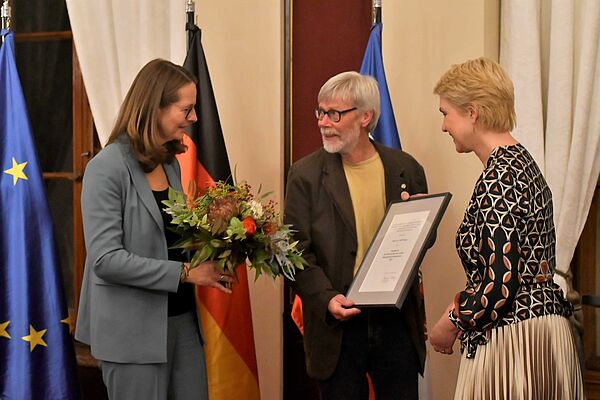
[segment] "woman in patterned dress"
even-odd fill
[[[555,267],[555,230],[553,220],[552,194],[540,170],[530,154],[510,133],[515,124],[514,93],[512,82],[499,64],[488,59],[480,58],[451,67],[441,78],[433,90],[440,100],[440,111],[444,117],[442,130],[451,136],[458,153],[474,152],[485,167],[478,180],[456,237],[456,247],[467,277],[466,288],[457,294],[428,337],[435,351],[450,355],[456,338],[460,338],[462,355],[455,399],[584,399],[582,379],[576,349],[567,317],[572,314],[572,307],[553,278]]]

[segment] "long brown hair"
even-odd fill
[[[146,64],[137,74],[122,104],[114,126],[108,140],[107,144],[113,143],[123,135],[127,135],[130,141],[131,149],[145,172],[150,172],[159,164],[171,162],[176,154],[184,152],[186,147],[181,141],[173,140],[161,145],[158,123],[158,111],[178,101],[178,90],[187,84],[197,82],[196,78],[189,72],[182,67],[162,59],[155,59]]]

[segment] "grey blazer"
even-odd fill
[[[181,269],[181,262],[169,261],[161,214],[143,171],[131,152],[128,139],[124,138],[107,146],[88,164],[84,176],[81,203],[87,256],[81,292],[75,336],[77,340],[89,344],[94,357],[101,360],[122,363],[163,363],[167,361],[167,313],[168,292],[177,292]],[[163,165],[170,185],[181,191],[180,172],[178,162]]]

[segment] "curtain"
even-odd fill
[[[600,170],[600,0],[503,0],[501,4],[501,36],[500,61],[514,81],[516,102],[517,124],[514,134],[530,151],[542,169],[553,193],[555,222],[557,235],[556,251],[557,275],[556,279],[570,299],[572,291],[570,264],[587,217]]]
[[[163,58],[182,65],[186,53],[185,2],[181,0],[106,0],[100,1],[66,0],[75,45],[78,55],[84,81],[100,142],[104,145],[110,133],[120,105],[135,76],[141,67],[153,58]]]

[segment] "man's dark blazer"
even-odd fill
[[[313,378],[325,380],[334,372],[340,353],[343,324],[334,319],[327,309],[330,299],[340,293],[345,294],[352,280],[357,248],[356,228],[353,208],[340,154],[328,154],[323,148],[293,164],[289,172],[285,200],[285,223],[291,224],[308,265],[304,271],[299,271],[292,285],[303,301],[304,326],[304,344],[308,374]],[[400,200],[402,190],[411,194],[428,192],[424,171],[417,161],[406,153],[374,143],[384,166],[385,176],[386,204]],[[416,278],[400,313],[407,323],[418,356],[422,373],[425,359],[425,348],[423,327],[424,311],[420,300],[418,283]]]

